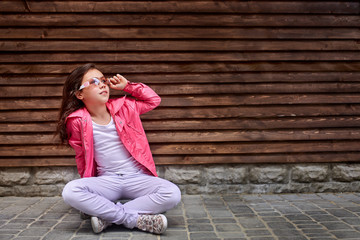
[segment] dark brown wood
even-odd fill
[[[37,167],[58,166],[76,166],[76,161],[75,163],[74,157],[58,157],[54,156],[56,157],[32,157],[10,158],[0,158],[0,167],[16,167],[20,166],[25,167]]]
[[[0,63],[9,63],[13,62],[30,63],[42,63],[61,62],[63,63],[77,61],[100,62],[163,62],[167,61],[176,62],[203,61],[209,62],[230,61],[238,62],[239,61],[247,62],[258,61],[351,61],[360,60],[360,51],[338,52],[328,52],[324,51],[318,52],[304,52],[300,55],[296,55],[292,52],[252,52],[208,53],[104,53],[100,55],[97,53],[54,53],[46,54],[42,53],[12,54],[2,54],[1,56]]]
[[[212,120],[208,119],[188,120],[143,120],[143,125],[146,132],[153,130],[153,131],[190,130],[228,130],[226,129],[235,130],[259,130],[282,129],[308,129],[308,130],[321,128],[359,128],[360,126],[360,117],[351,117],[344,116],[340,117],[300,117],[278,118],[252,119],[254,118],[245,119],[216,119]],[[12,133],[53,133],[56,127],[56,122],[25,123],[0,123],[0,132],[5,134]],[[349,129],[349,134],[352,131]]]
[[[316,13],[333,14],[359,14],[359,3],[356,1],[344,1],[334,2],[330,1],[326,2],[322,1],[254,1],[247,2],[237,1],[146,1],[58,1],[43,1],[27,0],[25,5],[22,0],[7,0],[2,3],[0,10],[6,12],[122,12],[171,12],[220,13],[224,12],[237,13],[293,13],[312,14]]]
[[[198,62],[200,63],[171,63],[158,63],[154,64],[148,63],[127,63],[97,64],[99,68],[106,72],[114,72],[118,69],[122,69],[122,73],[147,73],[149,74],[153,72],[170,73],[180,73],[184,71],[194,73],[239,72],[246,72],[251,71],[256,72],[281,71],[286,72],[291,71],[318,72],[328,72],[332,71],[341,72],[354,72],[360,69],[360,61],[348,62],[344,62],[338,61],[340,62],[252,62],[228,63],[224,62],[208,63]],[[70,72],[79,65],[69,64],[26,64],[22,65],[18,64],[0,64],[0,74],[26,74],[27,72],[31,72],[35,74],[64,74]]]
[[[194,107],[209,106],[254,105],[271,105],[308,104],[336,104],[340,103],[355,104],[360,103],[360,95],[355,93],[350,94],[358,89],[354,88],[346,94],[342,93],[340,94],[336,93],[328,94],[319,93],[287,94],[269,94],[265,95],[241,94],[216,95],[210,96],[197,95],[189,96],[194,93],[186,94],[189,95],[185,97],[179,96],[162,96],[161,107]],[[52,98],[45,101],[41,98],[37,97],[48,97],[46,96],[36,96],[36,98],[23,98],[18,100],[8,99],[0,99],[0,108],[1,110],[50,109],[58,109],[61,104],[61,98]],[[21,97],[14,87],[14,93],[16,93],[10,97]],[[123,96],[119,93],[112,97],[119,97]],[[7,92],[3,95],[10,95],[10,92]],[[209,91],[210,94],[213,91]]]
[[[0,15],[0,27],[19,26],[25,26],[46,27],[51,26],[62,27],[75,26],[79,27],[99,26],[109,26],[113,27],[130,26],[208,26],[239,27],[359,27],[358,16],[352,15],[348,16],[324,15],[298,15],[278,14],[274,15],[246,14],[242,15],[238,14],[183,14],[137,14],[111,13],[103,14],[99,13],[95,14],[75,14],[71,13],[53,14],[49,15],[48,13],[26,14],[21,13],[19,14],[12,14]]]
[[[129,40],[120,40],[64,40],[60,41],[56,40],[22,40],[0,40],[0,50],[5,52],[10,51],[18,51],[22,52],[35,51],[49,52],[53,51],[60,52],[66,52],[70,51],[74,54],[84,54],[84,50],[97,53],[104,51],[131,51],[135,52],[146,51],[205,51],[206,54],[209,51],[240,51],[244,52],[253,51],[331,51],[337,51],[337,53],[343,53],[340,51],[360,51],[360,47],[357,40],[303,40],[299,39],[287,40],[231,40],[227,39],[223,40],[210,40],[206,39],[198,40],[153,40],[149,39],[139,40]],[[293,57],[301,57],[301,55],[293,54]],[[103,55],[98,54],[98,58]],[[268,52],[261,52],[265,54]]]
[[[178,155],[219,154],[253,154],[276,153],[291,153],[314,152],[354,152],[358,151],[358,141],[322,141],[292,142],[276,142],[239,143],[157,143],[150,146],[154,155]],[[32,146],[0,146],[0,155],[4,157],[16,157],[25,156],[29,157],[50,156],[74,156],[74,152],[71,148],[54,145],[36,145]]]
[[[285,117],[297,117],[346,116],[360,116],[360,104],[335,104],[333,105],[300,105],[296,107],[290,105],[248,106],[211,107],[174,108],[160,107],[148,113],[141,115],[142,120],[156,120],[179,119],[211,119],[234,118],[267,118],[276,117],[280,118]],[[29,122],[30,118],[32,122],[41,121],[56,121],[58,118],[58,110],[24,110],[22,111],[3,111],[0,117],[0,123],[13,122]]]
[[[360,128],[353,128],[352,132],[345,129],[317,129],[295,130],[230,130],[208,131],[147,131],[146,135],[149,142],[152,143],[175,143],[179,142],[184,143],[193,142],[191,143],[224,142],[241,142],[274,141],[299,141],[322,140],[360,140]],[[43,144],[57,144],[61,142],[51,134],[37,134],[36,133],[23,135],[19,134],[15,135],[10,135],[6,134],[0,135],[0,145],[4,144],[9,145],[20,144],[24,145]]]
[[[135,82],[141,82],[149,85],[153,83],[170,85],[175,84],[181,84],[185,83],[189,84],[194,83],[215,83],[219,84],[226,83],[287,83],[291,82],[300,83],[337,82],[335,83],[356,82],[360,82],[360,72],[352,71],[354,72],[260,72],[224,73],[153,73],[149,74],[139,73],[129,73],[123,74],[126,78],[131,79]],[[66,74],[56,74],[34,75],[30,74],[8,75],[2,74],[4,75],[0,75],[0,84],[5,86],[8,85],[16,86],[41,85],[60,85],[64,83],[66,78]],[[114,69],[114,71],[104,71],[100,68],[101,71],[107,76],[111,76],[121,71],[118,69]]]
[[[191,95],[188,99],[185,97],[183,98],[184,102],[205,101],[212,97],[222,99],[227,97],[240,104],[247,104],[246,102],[251,101],[255,104],[263,103],[264,104],[309,103],[311,100],[314,103],[340,103],[344,102],[353,103],[359,103],[359,96],[357,93],[360,88],[360,83],[270,83],[266,84],[262,83],[251,84],[243,83],[230,83],[226,84],[176,84],[168,86],[165,88],[161,85],[148,85],[159,94],[164,96],[165,101],[170,102],[174,99],[180,102],[182,98],[173,95]],[[63,86],[54,86],[5,86],[0,89],[1,98],[16,98],[23,97],[18,101],[24,105],[30,104],[23,98],[44,97],[62,97]],[[122,91],[111,90],[112,97],[120,97],[127,94]],[[204,100],[204,96],[195,96],[200,94],[212,94],[212,96]],[[50,100],[49,107],[54,106]],[[164,106],[174,106],[171,104],[164,104]],[[185,104],[184,106],[191,106],[191,104]],[[223,94],[231,95],[225,97]],[[0,106],[5,104],[0,102]],[[57,102],[56,107],[60,106]]]
[[[50,132],[54,132],[56,128],[57,124],[55,123],[49,122],[43,123],[45,122],[42,122],[38,123],[0,123],[0,132],[4,134],[17,133],[33,133]]]
[[[287,163],[328,162],[347,162],[360,161],[359,141],[360,131],[360,29],[360,3],[356,1],[209,1],[55,1],[15,0],[0,2],[0,114],[0,167],[43,166],[75,166],[74,150],[58,144],[59,140],[54,136],[64,81],[73,68],[88,62],[94,62],[100,71],[109,77],[119,72],[131,81],[146,83],[162,97],[161,105],[157,109],[141,116],[156,164]],[[123,91],[110,91],[114,98],[124,96]]]
[[[40,28],[30,27],[28,28],[21,27],[17,28],[0,28],[0,39],[67,39],[71,40],[76,39],[127,39],[131,38],[138,39],[156,39],[160,38],[175,39],[183,38],[190,39],[278,39],[360,39],[360,30],[357,28],[347,28],[343,27],[335,28],[272,28],[256,27],[252,28],[238,27],[229,28],[215,27],[210,28],[192,27],[179,27],[175,28],[167,27],[123,27],[119,28],[101,27],[87,27],[82,29],[65,27],[55,28]]]
[[[236,163],[246,163],[250,164],[263,163],[311,163],[318,162],[316,163],[337,162],[343,162],[345,158],[347,162],[356,162],[360,161],[360,152],[342,153],[311,153],[291,154],[287,153],[277,154],[256,154],[248,155],[244,154],[240,155],[239,154],[233,155],[195,155],[173,156],[171,155],[167,156],[155,155],[154,158],[156,164],[166,165],[193,164],[203,164]]]
[[[360,153],[356,152],[346,153],[342,152],[338,153],[312,153],[290,154],[266,154],[248,155],[244,154],[224,155],[183,155],[179,156],[169,155],[168,156],[154,155],[155,163],[159,165],[178,165],[201,164],[235,163],[248,163],[252,164],[261,163],[296,163],[303,162],[301,163],[325,162],[343,162],[345,158],[347,162],[356,162],[360,161]],[[24,166],[28,167],[51,166],[76,166],[76,164],[73,156],[67,157],[37,157],[33,158],[29,157],[15,158],[0,158],[0,167],[13,167]]]

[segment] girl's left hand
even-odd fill
[[[124,77],[119,74],[116,74],[118,75],[111,77],[113,78],[108,78],[109,80],[110,85],[109,83],[109,85],[112,89],[119,90],[123,90],[127,84],[128,82],[128,80]]]

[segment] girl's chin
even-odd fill
[[[107,103],[109,99],[109,97],[104,97],[101,102],[103,103]]]
[[[97,105],[99,104],[103,104],[107,103],[109,99],[109,95],[105,96],[107,95],[101,96],[103,95],[98,95],[100,96],[90,99],[89,98],[86,102],[89,104],[93,104]]]
[[[109,98],[109,94],[100,94],[99,97],[99,99],[103,100],[104,99],[108,100]]]

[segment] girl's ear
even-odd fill
[[[82,91],[77,91],[75,94],[75,95],[79,100],[83,100],[84,96],[83,98],[83,94]]]

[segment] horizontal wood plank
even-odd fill
[[[0,133],[19,133],[23,132],[32,133],[51,132],[55,132],[56,126],[57,128],[57,123],[53,122],[42,122],[38,123],[0,123]]]
[[[224,51],[240,51],[244,52],[253,51],[263,51],[264,55],[268,51],[338,51],[338,53],[345,51],[360,50],[360,46],[357,40],[302,40],[298,39],[288,40],[224,40],[210,40],[206,39],[198,40],[194,39],[190,40],[179,40],[175,39],[169,40],[154,40],[150,39],[138,40],[127,40],[125,39],[117,40],[50,40],[42,39],[41,41],[35,40],[0,40],[0,50],[5,52],[21,51],[19,52],[38,51],[47,52],[51,51],[62,52],[68,52],[70,51],[74,53],[81,52],[82,54],[86,51],[100,53],[105,51],[108,52],[130,51],[134,52],[145,51],[201,51],[205,52]],[[99,58],[103,54],[97,54]]]
[[[313,142],[309,141],[307,142],[301,142],[297,143],[289,142],[275,142],[269,143],[265,142],[259,143],[225,143],[213,143],[209,144],[203,143],[190,144],[186,143],[166,144],[152,144],[151,147],[153,154],[215,154],[226,154],[230,152],[234,154],[239,154],[282,153],[290,153],[313,152],[330,152],[334,151],[337,152],[358,151],[358,141],[351,142],[351,141],[328,142],[324,141],[319,141]]]
[[[340,162],[356,162],[360,161],[360,152],[354,152],[346,153],[342,152],[338,153],[339,152],[334,153],[312,153],[290,154],[287,153],[283,154],[256,154],[248,155],[244,154],[228,155],[186,155],[176,156],[170,155],[166,156],[156,155],[154,157],[156,164],[161,165],[179,165],[202,164],[234,164],[245,163],[249,164],[266,163],[317,163]]]
[[[233,130],[211,131],[147,131],[146,135],[149,142],[152,143],[188,143],[227,142],[241,142],[274,141],[294,141],[317,140],[360,140],[360,128],[353,128],[351,129],[315,129],[293,130],[265,130],[261,131],[257,130]],[[4,134],[0,134],[0,145],[12,145],[16,144],[20,145],[47,144],[60,144],[60,141],[56,138],[54,138],[54,134],[18,134],[14,135]]]
[[[0,39],[70,39],[160,39],[247,39],[315,39],[319,40],[332,39],[360,39],[360,31],[357,27],[351,28],[340,27],[336,28],[272,28],[256,27],[250,28],[242,27],[230,27],[226,28],[218,27],[207,28],[195,27],[179,27],[175,28],[167,27],[117,27],[113,28],[107,27],[86,27],[81,29],[65,27],[53,28],[46,27],[42,28],[29,27],[27,28],[22,27],[16,28],[3,28],[0,28]]]
[[[152,84],[177,84],[216,83],[218,84],[223,83],[292,83],[331,82],[341,83],[346,82],[360,82],[360,72],[352,71],[354,72],[253,72],[231,73],[153,73],[149,74],[137,73],[127,73],[122,75],[134,82],[141,82],[149,85]],[[23,74],[6,74],[0,75],[0,84],[5,86],[9,85],[14,86],[43,85],[56,85],[63,84],[67,76],[65,72],[64,74],[52,74],[50,77],[49,74],[39,75]],[[110,71],[103,71],[103,69],[99,68],[106,76],[112,76],[119,72],[123,73],[122,69],[116,68]]]
[[[58,157],[54,156],[56,157],[34,157],[26,158],[28,157],[14,158],[0,158],[0,167],[16,167],[20,166],[25,167],[44,167],[53,166],[51,167],[60,166],[76,166],[75,158],[73,157]]]
[[[206,118],[210,119],[223,118],[259,118],[282,117],[305,117],[309,116],[313,117],[330,116],[360,116],[360,104],[335,104],[333,105],[300,105],[296,107],[292,106],[291,107],[282,105],[276,106],[263,106],[213,107],[173,108],[158,108],[140,116],[144,120],[188,119],[202,119]],[[33,122],[41,121],[45,122],[50,121],[56,121],[58,118],[58,110],[25,110],[21,111],[3,111],[0,117],[0,123],[12,122],[16,123],[23,122],[29,122],[29,118]]]
[[[156,155],[179,155],[224,154],[253,154],[276,153],[291,153],[314,152],[341,152],[358,151],[358,141],[308,141],[306,142],[273,142],[269,143],[265,142],[251,143],[175,143],[155,143],[150,145],[153,154]],[[5,157],[18,157],[25,156],[29,157],[52,156],[74,156],[74,152],[72,148],[62,146],[52,145],[20,146],[13,146],[0,146],[0,156]]]
[[[53,62],[64,63],[78,61],[84,61],[97,63],[116,62],[116,63],[123,62],[192,62],[216,62],[223,61],[232,62],[273,61],[353,61],[360,61],[360,50],[358,51],[328,52],[324,51],[314,52],[304,52],[300,55],[292,52],[262,52],[256,53],[252,52],[248,53],[238,52],[214,53],[104,53],[100,55],[97,53],[51,53],[47,54],[41,53],[15,54],[1,54],[0,63],[10,63],[14,62],[25,63],[49,63]]]
[[[217,92],[208,92],[214,96],[194,95],[192,97],[190,92],[187,96],[165,96],[161,98],[161,107],[192,107],[209,106],[254,105],[271,105],[316,104],[336,104],[340,103],[355,104],[360,103],[360,95],[355,93],[354,94],[346,93],[348,94],[340,93],[342,94],[337,93],[327,94],[320,93],[310,94],[306,93],[300,94],[259,94],[255,95],[251,94],[227,95],[223,95],[227,93],[222,93],[222,95],[213,95],[221,93],[221,91]],[[10,97],[19,97],[15,99],[0,99],[0,110],[13,110],[20,109],[18,110],[33,109],[58,109],[61,105],[61,98],[43,98],[47,96],[33,96],[37,98],[27,98],[26,93],[22,99],[20,95]],[[119,98],[121,93],[116,93]],[[357,88],[351,89],[357,91]],[[5,95],[9,94],[8,91]],[[41,92],[35,92],[41,94]]]
[[[3,1],[0,10],[6,12],[122,12],[140,12],[144,13],[151,12],[171,12],[218,13],[299,13],[314,14],[318,13],[325,14],[358,14],[360,7],[358,1],[344,1],[338,2],[326,1],[273,1],[252,1],[248,2],[236,1],[96,1],[43,1],[27,0],[25,5],[22,0]]]
[[[164,96],[166,101],[171,102],[172,98],[176,100],[180,97],[170,97],[174,95],[191,95],[210,94],[214,97],[225,98],[222,96],[217,96],[213,94],[237,94],[236,96],[228,96],[233,100],[237,100],[241,103],[252,98],[259,98],[258,101],[264,101],[261,103],[271,103],[272,98],[276,101],[272,104],[280,103],[279,99],[284,98],[283,102],[294,103],[307,103],[306,97],[317,102],[334,103],[355,102],[359,100],[358,90],[360,87],[360,83],[228,83],[226,84],[187,84],[161,85],[150,85],[159,95]],[[63,86],[54,86],[5,86],[0,89],[0,98],[12,98],[49,97],[53,98],[62,96]],[[127,92],[112,90],[111,95],[116,98],[124,96]],[[196,97],[203,98],[205,96],[189,96],[189,100],[196,101]],[[240,96],[239,94],[257,94],[249,96]],[[321,95],[312,95],[312,93],[318,93]],[[27,99],[20,100],[25,103]],[[260,94],[270,94],[264,96]],[[331,96],[335,100],[331,101]],[[51,101],[49,106],[53,106]],[[302,102],[301,98],[306,100]],[[314,100],[317,98],[322,100]]]
[[[170,155],[166,156],[158,155],[154,155],[154,160],[157,165],[178,165],[201,164],[231,164],[246,163],[250,164],[263,163],[317,163],[340,162],[346,161],[347,162],[356,162],[360,161],[360,152],[352,152],[348,153],[340,152],[341,153],[336,152],[332,153],[313,153],[291,154],[270,154],[248,155],[244,154],[230,155],[184,155],[178,156]],[[13,167],[22,166],[26,167],[57,166],[76,166],[74,157],[68,156],[70,157],[35,157],[31,158],[27,157],[17,158],[0,158],[0,167]]]
[[[97,64],[98,68],[105,72],[114,72],[119,70],[120,68],[122,73],[151,73],[155,72],[160,73],[207,73],[211,72],[215,73],[234,72],[246,72],[250,71],[257,72],[280,71],[287,72],[291,71],[312,72],[354,72],[360,69],[360,61],[348,62],[282,62],[263,62],[253,62],[227,63],[223,62],[209,63],[188,63],[159,63],[155,64],[147,63],[129,63]],[[34,74],[62,74],[69,73],[79,65],[69,64],[10,64],[0,64],[0,74],[24,74],[30,72]]]
[[[342,117],[295,117],[281,118],[255,119],[251,118],[235,119],[215,119],[211,120],[207,119],[173,120],[143,120],[143,124],[145,131],[158,130],[166,131],[177,130],[218,130],[222,129],[245,130],[259,130],[282,129],[303,129],[326,128],[346,128],[351,131],[351,128],[360,128],[360,116],[356,117],[350,117],[344,116]],[[53,133],[56,128],[56,122],[49,122],[29,123],[23,122],[25,123],[0,123],[0,133]]]
[[[0,15],[0,27],[9,27],[13,26],[32,27],[86,27],[97,26],[101,27],[106,26],[117,27],[126,26],[197,26],[249,27],[358,27],[360,18],[358,15],[310,15],[300,14],[296,15],[282,14],[268,14],[264,15],[256,14],[200,14],[156,14],[114,14],[110,13],[104,14],[99,13],[95,14],[81,13],[83,14],[64,13],[62,14],[56,13],[49,15],[48,13],[26,14],[4,14]]]

